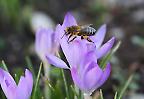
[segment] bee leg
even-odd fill
[[[84,35],[80,37],[82,38],[80,39],[84,40],[82,39],[87,39],[89,37]]]
[[[81,36],[81,39],[85,39],[89,42],[95,43],[87,36]]]
[[[70,34],[72,35],[69,35],[67,42],[69,42],[69,39],[74,35]]]
[[[84,38],[82,35],[81,37],[82,41]]]
[[[64,36],[69,34],[69,32],[66,32],[66,30],[63,31],[65,32],[61,38],[61,40]]]
[[[87,37],[87,41],[94,43],[89,37]]]
[[[75,36],[75,37],[71,39],[68,43],[72,42],[77,36]]]
[[[63,37],[62,35],[61,40],[64,36],[65,35],[67,34],[63,34]]]

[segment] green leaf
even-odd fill
[[[29,57],[27,55],[25,58],[27,65],[29,69],[32,73],[35,81],[36,78],[36,75],[34,71],[33,65]]]
[[[55,92],[55,90],[53,86],[51,84],[48,79],[45,79],[45,83],[49,88],[52,92]]]
[[[18,74],[14,74],[15,81],[18,85],[19,77],[16,75]]]
[[[116,91],[114,98],[115,99],[117,99],[117,93]]]
[[[3,59],[2,62],[2,66],[8,73],[9,71]]]
[[[78,94],[72,84],[71,87],[70,85],[72,92],[74,93],[74,97],[75,95],[78,99],[79,95],[80,94]]]
[[[65,88],[67,99],[70,99],[68,87],[65,75],[63,69],[61,69],[63,80]]]
[[[118,99],[122,99],[122,97],[124,94],[129,85],[133,78],[133,75],[131,75],[126,82],[120,91],[118,97]]]
[[[39,69],[36,81],[33,94],[32,99],[36,99],[36,95],[38,86],[39,81],[42,68],[42,64],[41,62]]]
[[[132,39],[131,39],[133,44],[138,45],[142,47],[144,47],[144,38],[139,36],[133,36]]]
[[[119,41],[113,49],[101,60],[100,65],[101,68],[104,69],[107,63],[111,58],[112,56],[118,49],[120,47],[121,41]]]

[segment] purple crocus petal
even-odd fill
[[[68,43],[66,40],[66,37],[64,37],[61,41],[61,43],[60,44],[64,54],[70,66],[77,66],[81,61],[79,60],[82,60],[83,56],[87,49],[86,46],[87,45],[80,40],[76,40],[72,42]]]
[[[71,71],[71,75],[75,85],[81,89],[82,90],[86,89],[85,88],[83,85],[83,82],[82,84],[80,76],[76,68],[74,66],[69,70]]]
[[[30,97],[32,91],[33,85],[33,79],[32,74],[27,68],[25,71],[25,78],[27,82],[28,89],[28,93]]]
[[[97,58],[95,54],[95,51],[91,51],[87,52],[84,56],[82,60],[81,58],[80,66],[79,69],[80,67],[80,72],[83,72],[84,70],[84,68],[89,68],[91,66],[87,65],[92,62],[92,61],[96,63],[97,63]]]
[[[93,63],[89,64],[90,68],[92,64],[93,66],[92,67],[94,68],[88,69],[88,70],[84,75],[83,74],[84,78],[83,80],[85,81],[83,81],[85,86],[87,90],[85,90],[89,92],[93,91],[93,87],[95,87],[95,83],[97,83],[101,77],[103,72],[101,68],[96,64],[98,63],[92,62]]]
[[[3,81],[4,77],[4,73],[3,69],[0,68],[0,83]]]
[[[113,37],[108,41],[101,47],[99,47],[101,48],[96,50],[96,55],[98,59],[102,57],[108,53],[112,47],[114,43],[115,39],[115,37]]]
[[[96,45],[91,43],[87,43],[87,51],[92,51],[96,49]]]
[[[70,51],[71,55],[71,56],[73,60],[73,64],[70,65],[74,66],[78,66],[83,58],[85,53],[86,53],[86,45],[82,42],[78,40],[75,40],[75,42],[74,40],[70,46],[69,45],[70,49],[71,53]]]
[[[3,90],[5,94],[8,99],[13,99],[13,98],[15,94],[16,89],[17,87],[15,82],[11,75],[7,72],[2,69],[0,69],[0,75],[3,75],[1,76],[0,77],[4,77],[2,78],[0,78],[1,80],[0,85],[1,83],[2,90]]]
[[[64,61],[53,55],[50,55],[50,54],[46,56],[47,59],[49,63],[59,68],[62,68],[69,69],[69,68]]]
[[[36,39],[35,43],[36,41],[35,46],[36,51],[41,58],[44,59],[45,59],[45,54],[50,52],[50,50],[52,46],[52,42],[51,38],[52,40],[51,36],[53,32],[53,30],[52,29],[48,29],[42,28],[38,30],[36,34]]]
[[[29,88],[28,84],[29,84],[28,80],[23,76],[22,75],[18,84],[18,87],[17,87],[15,99],[29,99],[30,97]]]
[[[111,70],[111,66],[110,63],[107,63],[106,67],[103,71],[103,73],[99,80],[95,85],[94,89],[96,89],[103,85],[106,80],[107,80],[110,75]]]
[[[1,84],[2,89],[5,95],[8,99],[14,99],[16,90],[17,89],[13,86],[12,85],[6,78],[4,78]]]
[[[91,38],[95,43],[97,48],[99,48],[101,45],[104,39],[106,32],[106,24],[105,24],[101,26],[96,33],[96,35],[91,37]]]
[[[77,23],[74,17],[68,12],[65,16],[64,21],[62,25],[62,26],[65,30],[66,27],[69,27],[73,25],[77,25]]]
[[[68,44],[67,39],[65,36],[61,39],[60,44],[60,45],[65,56],[69,64],[73,64],[73,60],[71,56],[70,46],[69,48],[70,44]]]

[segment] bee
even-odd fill
[[[66,28],[64,31],[65,31],[65,33],[62,37],[63,39],[64,35],[68,36],[68,38],[67,42],[69,43],[73,41],[73,40],[77,38],[77,36],[81,36],[81,39],[85,39],[89,42],[95,43],[88,37],[90,36],[94,36],[96,34],[96,30],[92,27],[90,26],[93,24],[88,24],[90,25],[78,26],[74,25]]]

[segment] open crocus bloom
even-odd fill
[[[21,76],[20,80],[17,86],[12,76],[6,71],[0,68],[0,82],[2,89],[5,94],[7,98],[8,99],[29,99],[32,91],[33,84],[33,80],[32,75],[30,71],[26,69],[25,74],[25,76]]]
[[[102,44],[105,35],[106,29],[106,25],[102,25],[95,35],[90,38],[94,41],[94,44],[86,41],[79,38],[69,43],[67,41],[67,36],[64,36],[60,41],[60,45],[65,56],[68,62],[70,67],[68,67],[66,63],[64,61],[57,57],[53,55],[46,55],[46,57],[50,64],[60,68],[70,69],[73,80],[76,85],[83,91],[87,93],[91,93],[92,92],[103,84],[107,79],[109,77],[111,68],[109,63],[106,65],[104,70],[102,70],[99,66],[97,62],[97,58],[98,59],[107,54],[107,53],[111,48],[113,45],[115,39],[113,37],[107,42],[103,45]],[[59,26],[59,34],[64,34],[64,30],[68,27],[70,26],[77,25],[77,24],[73,16],[69,13],[66,14],[63,24],[61,25],[63,26]],[[61,36],[62,38],[62,35]]]
[[[76,40],[71,43],[68,44],[67,41],[63,42],[62,40],[61,42],[61,47],[68,62],[70,67],[68,67],[66,63],[64,61],[57,57],[53,55],[47,55],[47,59],[49,63],[57,67],[61,68],[70,69],[72,77],[74,82],[78,87],[79,88],[86,93],[91,93],[96,89],[102,85],[107,79],[109,77],[111,68],[109,63],[107,64],[105,69],[103,70],[101,69],[97,63],[97,58],[95,54],[95,50],[91,50],[87,49],[87,45],[80,40]],[[63,40],[66,40],[65,37]]]
[[[88,49],[89,47],[91,48],[96,46],[95,52],[98,59],[102,57],[107,54],[112,47],[114,43],[115,39],[113,36],[109,41],[108,41],[104,44],[102,45],[106,32],[106,24],[103,25],[99,28],[94,36],[90,36],[90,39],[96,44],[94,44],[87,42]],[[69,27],[74,25],[78,25],[74,17],[69,13],[67,13],[64,19],[64,21],[62,25],[63,30],[62,28],[61,31],[61,32],[63,32],[63,33],[60,34],[64,34],[64,29],[65,30],[68,26]],[[78,38],[76,39],[81,39],[79,38]]]
[[[85,54],[88,51],[92,50],[94,51],[97,58],[98,59],[107,54],[112,47],[114,43],[115,39],[113,36],[108,42],[106,42],[103,46],[102,43],[103,41],[105,36],[106,30],[106,26],[105,24],[101,26],[100,29],[98,29],[97,33],[93,36],[91,36],[91,38],[94,42],[95,44],[87,42],[87,41],[82,40],[79,38],[78,38],[72,42],[68,43],[67,40],[68,39],[67,36],[65,36],[61,39],[59,39],[60,45],[65,56],[70,66],[75,66],[78,64],[75,62],[79,62],[79,59],[82,59],[78,57],[83,57],[83,54],[80,54],[79,56],[76,54],[84,52]],[[64,35],[64,30],[68,27],[75,25],[77,25],[77,23],[74,17],[69,13],[67,13],[64,19],[64,21],[62,25],[63,26],[59,25],[58,26],[58,27],[55,32],[60,36],[58,37],[62,37],[63,33]],[[51,57],[52,57],[56,59],[56,57],[51,55],[48,56]],[[69,67],[62,66],[62,68],[67,68]],[[46,55],[48,55],[47,53]]]
[[[109,77],[111,68],[109,63],[107,64],[105,69],[103,70],[101,69],[97,63],[97,59],[94,51],[87,51],[84,46],[84,45],[81,44],[81,42],[75,40],[72,44],[69,44],[72,46],[69,46],[71,53],[64,52],[68,62],[70,66],[70,68],[67,65],[64,61],[55,56],[51,55],[47,55],[47,60],[48,58],[49,63],[57,67],[61,68],[70,69],[71,73],[74,82],[83,92],[87,93],[91,93],[96,89],[102,85],[107,79]]]

